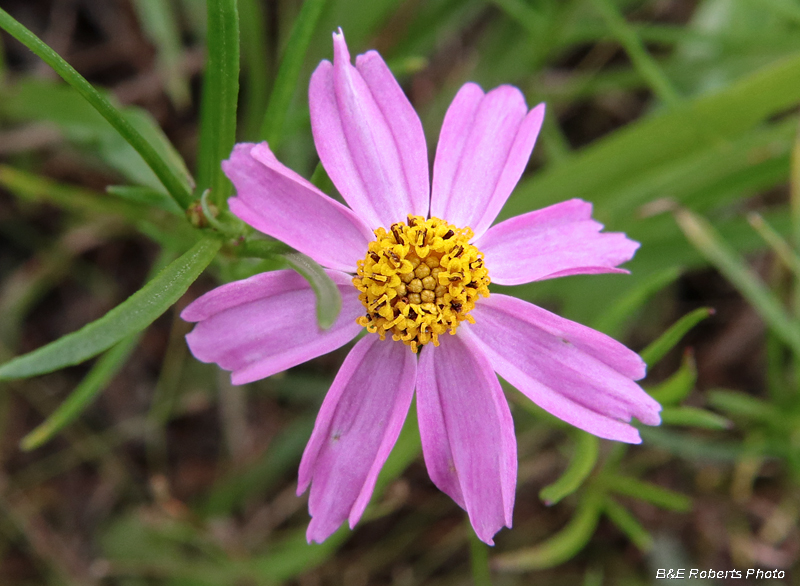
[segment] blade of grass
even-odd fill
[[[53,50],[0,7],[0,27],[24,45],[51,67],[95,108],[141,156],[180,206],[185,209],[191,201],[191,196],[176,172],[171,166],[128,120],[80,74]]]
[[[611,33],[623,47],[636,68],[656,95],[666,104],[673,105],[680,101],[680,96],[653,57],[648,53],[635,30],[631,27],[610,0],[593,0],[593,4],[605,21]]]
[[[665,407],[661,413],[662,424],[677,426],[682,426],[716,430],[722,430],[729,429],[733,426],[731,421],[719,415],[706,410],[690,406],[681,406],[677,407]]]
[[[180,298],[213,259],[222,244],[220,240],[207,238],[201,240],[191,249],[168,266],[132,296],[102,317],[78,330],[34,351],[16,358],[0,366],[0,380],[32,377],[83,362],[116,344],[123,339],[146,328]]]
[[[225,202],[230,192],[231,186],[220,166],[221,161],[229,156],[235,143],[237,106],[238,101],[240,60],[239,51],[239,31],[238,10],[236,0],[207,0],[207,48],[208,54],[202,93],[200,138],[198,156],[198,187],[200,193],[210,188],[212,201],[221,209],[225,209]]]
[[[650,368],[656,364],[696,325],[701,321],[714,314],[714,309],[703,307],[695,310],[685,315],[681,318],[657,339],[647,346],[640,354],[641,357]]]
[[[260,137],[269,143],[273,151],[278,147],[283,137],[284,122],[293,96],[296,89],[306,53],[311,42],[314,31],[326,4],[326,0],[306,0],[303,5],[292,29],[288,43],[278,71],[261,127]]]
[[[0,114],[16,122],[53,122],[67,140],[98,157],[133,183],[163,192],[165,197],[171,199],[158,177],[127,141],[96,109],[71,87],[56,80],[47,80],[32,78],[22,78],[0,96]],[[193,181],[182,158],[150,114],[146,111],[134,106],[118,107],[118,113],[133,126],[178,176],[187,192],[191,189]],[[101,95],[113,101],[105,91],[97,90]]]
[[[736,416],[752,420],[765,422],[774,421],[778,418],[778,413],[775,407],[764,401],[750,395],[736,391],[730,391],[722,389],[709,391],[709,403],[716,408],[725,412],[732,416]]]
[[[687,461],[703,463],[708,462],[735,462],[741,455],[743,450],[741,442],[718,442],[702,440],[695,436],[662,427],[643,427],[639,430],[644,444],[659,448]]]
[[[539,494],[540,499],[548,506],[556,504],[565,497],[575,492],[584,482],[594,468],[599,454],[599,439],[595,436],[585,432],[576,430],[577,440],[574,452],[566,470],[557,481],[543,488]]]
[[[0,185],[20,199],[35,202],[45,202],[72,211],[79,211],[92,214],[113,214],[121,216],[134,223],[144,219],[147,214],[147,210],[138,205],[113,198],[103,197],[101,193],[94,192],[84,188],[71,185],[65,185],[25,171],[0,164]]]
[[[747,215],[749,223],[759,234],[770,247],[787,269],[793,271],[795,279],[800,280],[800,256],[793,251],[791,246],[758,212],[754,212]]]
[[[120,342],[101,357],[78,386],[74,390],[45,421],[20,440],[20,448],[24,451],[28,451],[38,448],[47,442],[82,413],[115,376],[124,365],[139,341],[139,335],[135,334]]]
[[[187,76],[181,72],[180,65],[182,49],[180,33],[172,3],[167,0],[135,0],[133,6],[142,25],[144,31],[157,48],[157,61],[166,81],[166,89],[172,101],[179,110],[188,106],[190,102],[190,94]]]
[[[239,137],[247,141],[256,141],[259,137],[260,126],[267,106],[269,89],[270,67],[266,37],[266,25],[263,4],[255,0],[239,0],[241,48],[245,85]]]
[[[692,352],[688,351],[684,355],[682,363],[680,368],[666,380],[653,387],[648,388],[647,391],[654,399],[664,406],[677,404],[685,398],[693,390],[697,377],[697,370]]]
[[[619,190],[650,170],[734,139],[758,126],[764,120],[794,106],[800,98],[800,54],[796,53],[738,80],[719,92],[684,101],[670,109],[657,112],[601,139],[577,153],[566,162],[552,167],[520,183],[497,219],[504,219],[530,211],[531,201],[539,207],[562,201],[564,193],[590,200],[596,205],[595,212],[600,218],[615,204]]]
[[[703,256],[729,280],[762,317],[768,326],[800,357],[800,322],[788,314],[779,301],[755,272],[751,270],[720,236],[707,220],[685,209],[675,211],[675,219],[687,238]]]
[[[795,253],[800,255],[800,124],[795,132],[790,159],[790,208],[791,230],[791,240]],[[796,319],[800,319],[800,277],[791,284],[791,304],[792,312]],[[800,379],[800,357],[795,355],[793,363],[793,374],[796,385]],[[773,396],[786,396],[786,392],[778,392],[774,377],[769,377],[769,382]]]
[[[600,517],[602,504],[601,496],[593,492],[589,492],[584,495],[578,508],[569,522],[561,531],[543,542],[530,548],[525,548],[496,556],[492,561],[492,567],[500,571],[519,572],[553,567],[572,558],[586,545],[594,532]]]
[[[122,199],[128,201],[148,207],[156,207],[175,215],[183,215],[183,211],[178,207],[173,200],[165,196],[162,192],[143,186],[115,185],[111,185],[106,188],[106,192]]]
[[[665,509],[681,512],[689,511],[693,505],[690,498],[682,494],[633,478],[614,474],[604,478],[603,483],[607,488],[616,493],[646,501]]]
[[[649,275],[636,286],[632,288],[610,307],[593,320],[592,327],[612,336],[618,335],[625,321],[645,304],[648,299],[672,283],[680,276],[681,272],[678,267],[670,267]]]
[[[653,538],[627,509],[609,497],[605,500],[604,507],[604,512],[608,517],[621,531],[627,535],[640,551],[647,552],[651,550],[653,545]]]

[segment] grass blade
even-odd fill
[[[80,329],[30,353],[15,358],[0,367],[0,380],[32,377],[82,362],[109,348],[125,338],[144,329],[179,299],[213,259],[221,245],[221,241],[214,239],[203,239],[187,252],[168,266],[142,288],[104,316]]]
[[[171,166],[128,120],[79,73],[45,43],[6,12],[0,8],[0,27],[24,45],[51,67],[98,111],[141,156],[180,206],[185,209],[191,201],[191,195],[185,187],[179,176]]]
[[[681,406],[677,407],[665,407],[661,414],[663,424],[675,426],[682,426],[716,430],[722,430],[729,429],[733,426],[731,421],[719,415],[706,410],[690,406]]]
[[[748,221],[770,247],[786,268],[792,271],[796,280],[800,280],[800,256],[794,251],[789,243],[757,212],[748,214]]]
[[[687,333],[697,324],[701,321],[714,314],[714,308],[699,308],[685,315],[681,318],[657,339],[647,346],[640,354],[642,358],[649,367],[651,367],[658,363],[683,337]]]
[[[567,525],[559,532],[542,543],[535,546],[500,555],[492,559],[492,566],[497,570],[519,572],[552,567],[570,559],[580,551],[588,542],[594,532],[600,517],[602,504],[600,496],[591,492],[585,494],[577,510]]]
[[[262,123],[260,135],[262,139],[266,140],[274,151],[280,143],[283,133],[283,126],[302,68],[306,52],[312,40],[312,36],[327,0],[308,0],[303,3],[302,8],[294,25],[284,54]]]
[[[24,437],[20,443],[20,448],[25,451],[36,449],[48,441],[81,414],[114,377],[124,365],[139,340],[139,335],[133,335],[120,342],[99,359],[86,376],[65,401],[42,423]]]
[[[685,209],[675,211],[675,218],[687,238],[703,256],[727,278],[756,310],[769,326],[796,354],[800,356],[800,322],[789,315],[780,302],[764,283],[723,240],[710,223],[701,217]]]
[[[646,501],[665,509],[683,512],[689,511],[692,506],[691,499],[684,495],[634,478],[612,475],[604,479],[604,484],[613,492]]]
[[[605,500],[604,511],[608,517],[621,531],[627,535],[640,551],[647,552],[651,550],[653,545],[653,538],[627,509],[609,497]]]
[[[144,31],[157,48],[157,63],[166,80],[166,90],[172,101],[179,110],[188,106],[190,102],[190,93],[187,75],[181,71],[182,46],[180,32],[174,8],[170,1],[158,0],[134,0],[133,5]]]
[[[709,404],[718,409],[724,411],[731,416],[744,418],[755,421],[768,422],[776,421],[779,417],[779,413],[777,409],[768,403],[758,398],[742,392],[719,389],[709,391]]]
[[[553,505],[574,492],[582,485],[594,468],[599,454],[599,439],[595,436],[582,431],[577,431],[577,444],[571,460],[568,467],[562,476],[555,482],[542,489],[539,494],[540,499],[548,505]]]
[[[239,0],[238,5],[240,16],[240,29],[243,77],[245,81],[238,135],[240,140],[251,141],[258,140],[261,125],[268,103],[272,64],[269,58],[266,37],[265,7],[257,0]]]
[[[237,108],[239,85],[239,31],[238,12],[236,0],[207,0],[208,27],[207,32],[208,55],[204,80],[201,113],[200,143],[198,157],[198,186],[200,192],[210,188],[212,201],[222,209],[231,187],[219,163],[230,155],[235,142]]]
[[[667,379],[655,386],[648,388],[647,392],[664,407],[677,404],[688,396],[694,388],[697,378],[697,372],[693,354],[687,351],[684,356],[681,366],[678,370]]]
[[[605,21],[611,33],[623,47],[636,68],[656,95],[665,103],[671,105],[676,104],[680,99],[679,95],[663,72],[659,65],[647,51],[638,35],[617,10],[610,0],[594,0],[593,4]]]

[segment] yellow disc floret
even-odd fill
[[[409,345],[414,352],[429,341],[438,346],[438,336],[448,332],[455,335],[458,324],[465,319],[474,324],[474,320],[469,314],[479,296],[488,297],[490,280],[483,262],[483,254],[468,242],[473,235],[471,228],[458,228],[437,218],[424,219],[420,216],[409,216],[406,223],[394,223],[388,231],[382,227],[375,230],[376,240],[370,243],[365,258],[357,263],[357,275],[352,281],[360,293],[359,297],[366,309],[366,315],[357,319],[358,323],[384,339],[387,332],[391,334],[393,339]]]

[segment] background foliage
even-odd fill
[[[800,553],[800,158],[797,106],[800,96],[800,7],[792,0],[305,0],[112,0],[2,0],[0,74],[0,577],[3,585],[237,586],[244,584],[650,584],[657,568],[782,569],[791,584]],[[651,368],[643,386],[665,405],[663,426],[642,429],[643,446],[629,447],[597,439],[549,417],[508,388],[519,444],[520,471],[513,530],[501,531],[492,550],[475,539],[462,511],[432,486],[422,465],[415,420],[408,420],[364,519],[353,533],[343,528],[322,546],[305,544],[306,500],[294,496],[296,469],[316,412],[347,348],[263,381],[234,388],[216,367],[197,363],[186,350],[180,308],[216,284],[287,265],[301,272],[319,291],[318,319],[325,324],[339,311],[317,266],[306,258],[245,230],[225,209],[231,188],[218,166],[236,140],[268,140],[286,164],[336,196],[312,148],[306,92],[310,71],[331,52],[331,31],[342,26],[352,53],[381,50],[421,116],[432,153],[445,110],[461,83],[515,84],[532,104],[547,102],[547,120],[527,173],[502,213],[504,218],[576,196],[592,202],[600,222],[643,243],[627,275],[575,277],[513,288],[513,293],[613,335],[640,351]]]

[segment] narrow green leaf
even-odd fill
[[[530,211],[532,201],[539,207],[561,201],[565,193],[595,202],[598,217],[604,217],[608,209],[614,206],[620,190],[651,171],[681,158],[689,157],[718,145],[725,149],[729,141],[757,126],[763,121],[794,106],[800,99],[800,53],[795,53],[742,78],[719,92],[684,101],[669,110],[659,111],[599,140],[577,153],[567,161],[521,182],[501,213],[500,220]],[[634,209],[629,204],[625,210]]]
[[[543,28],[546,24],[546,20],[540,12],[540,11],[522,0],[490,0],[497,6],[527,30],[529,34],[535,37],[541,37],[544,32]]]
[[[102,193],[92,191],[78,186],[66,185],[8,166],[0,165],[0,185],[20,199],[39,203],[44,202],[72,211],[88,212],[94,214],[102,213],[119,215],[133,222],[141,220],[146,216],[146,211],[140,206],[112,198],[104,197]]]
[[[800,280],[800,257],[792,248],[788,241],[783,238],[760,214],[754,212],[748,215],[748,221],[770,247],[784,265],[787,268],[794,273],[794,280]]]
[[[654,58],[649,54],[635,30],[631,27],[610,0],[594,0],[593,4],[605,21],[611,33],[624,48],[634,66],[656,95],[664,102],[671,105],[676,104],[680,99],[679,95]]]
[[[107,192],[120,198],[125,200],[149,207],[156,207],[174,214],[183,216],[183,212],[172,199],[160,192],[144,186],[112,185],[105,188]]]
[[[583,497],[579,506],[569,523],[559,532],[541,543],[529,548],[525,548],[493,557],[492,566],[497,570],[513,572],[520,572],[548,568],[555,566],[572,558],[588,543],[598,523],[602,507],[602,498],[594,492],[587,492]]]
[[[80,329],[30,353],[18,357],[0,366],[0,380],[32,377],[83,362],[116,344],[123,339],[144,329],[176,302],[213,259],[222,244],[219,240],[207,238],[199,241],[195,246],[168,266],[142,288],[104,316]]]
[[[288,264],[308,281],[315,293],[317,318],[319,325],[322,329],[328,329],[334,324],[341,309],[342,299],[337,286],[325,272],[323,268],[311,258],[299,252],[291,252],[283,255]]]
[[[574,452],[567,469],[557,481],[543,488],[538,495],[547,506],[556,504],[565,497],[575,492],[584,482],[594,468],[599,454],[599,439],[594,435],[581,431],[576,431],[577,440]]]
[[[681,512],[689,511],[693,505],[691,499],[687,496],[634,478],[616,475],[611,475],[603,479],[603,483],[607,488],[616,493],[646,501],[666,509]]]
[[[2,9],[0,9],[0,26],[54,69],[61,77],[81,94],[121,135],[141,156],[159,179],[170,194],[182,208],[188,207],[192,196],[185,188],[181,180],[169,164],[129,121],[120,112],[71,66],[45,43]]]
[[[207,50],[208,54],[202,94],[200,139],[198,157],[198,187],[200,192],[210,189],[212,201],[221,209],[225,209],[224,205],[231,188],[230,183],[222,171],[220,163],[229,156],[235,143],[240,66],[238,9],[236,0],[207,0]]]
[[[336,285],[325,272],[323,268],[311,258],[292,249],[280,241],[253,239],[240,244],[238,251],[241,256],[249,256],[267,259],[280,259],[306,279],[315,293],[317,318],[319,326],[323,329],[328,329],[334,324],[341,309],[341,295]]]
[[[687,352],[684,356],[681,366],[676,372],[667,379],[659,384],[647,389],[648,393],[663,406],[670,405],[674,405],[686,398],[693,389],[695,385],[697,377],[697,371],[693,355]]]
[[[294,249],[277,240],[256,239],[252,239],[244,242],[237,247],[237,251],[241,257],[252,257],[266,259],[270,260],[287,254]]]
[[[118,131],[87,101],[69,86],[54,80],[26,78],[19,81],[3,93],[0,102],[0,113],[15,121],[53,122],[68,141],[98,157],[133,183],[164,192],[165,196],[169,196],[162,183],[145,161]],[[146,110],[133,106],[118,107],[119,114],[129,122],[153,148],[180,181],[187,194],[192,189],[193,181],[182,158],[153,118]],[[98,90],[101,96],[114,103],[114,97],[102,90]]]
[[[681,318],[657,339],[647,346],[640,354],[645,363],[651,368],[661,360],[683,337],[687,333],[697,324],[708,317],[714,314],[714,308],[699,308],[685,315]]]
[[[702,463],[710,461],[725,462],[734,462],[740,458],[744,451],[741,442],[730,441],[726,442],[718,442],[709,441],[681,432],[664,427],[643,427],[639,430],[644,444],[662,449],[680,458],[695,462]]]
[[[21,450],[27,451],[35,449],[47,442],[82,413],[122,368],[138,342],[139,336],[135,334],[121,341],[101,357],[81,382],[69,396],[46,420],[23,438],[20,443]]]
[[[800,355],[800,322],[789,315],[780,302],[764,283],[762,279],[739,257],[721,237],[709,222],[701,217],[685,209],[675,211],[675,218],[687,238],[705,258],[727,278],[757,311],[775,333],[779,337],[798,355]]]
[[[143,29],[157,48],[157,55],[158,67],[166,80],[166,89],[172,102],[180,109],[189,105],[190,101],[188,78],[181,70],[182,48],[180,32],[172,2],[165,0],[134,0],[133,5]]]
[[[778,418],[778,414],[775,408],[767,402],[742,392],[718,389],[710,391],[708,395],[708,401],[710,405],[725,412],[734,417],[740,417],[752,420],[763,421],[773,421]]]
[[[305,57],[319,19],[326,4],[326,0],[306,0],[303,4],[292,30],[270,97],[266,112],[262,123],[260,135],[262,139],[267,141],[273,150],[278,147],[283,137],[283,127],[292,98],[297,86]]]
[[[240,140],[251,141],[258,140],[262,122],[267,106],[270,80],[272,76],[270,69],[271,62],[266,38],[265,5],[259,0],[238,0],[240,24],[241,49],[243,73],[242,77],[245,81],[238,135]]]
[[[647,553],[652,549],[653,543],[653,538],[627,509],[609,497],[605,500],[604,507],[604,512],[613,523],[630,538],[640,551]]]
[[[626,319],[630,317],[645,304],[647,300],[673,282],[680,276],[681,270],[676,267],[670,267],[647,276],[637,286],[632,288],[616,302],[594,320],[593,327],[612,336],[619,332]]]
[[[691,427],[716,430],[722,430],[732,428],[732,422],[724,417],[706,410],[690,406],[680,406],[678,407],[665,407],[661,413],[662,423],[667,425]]]

